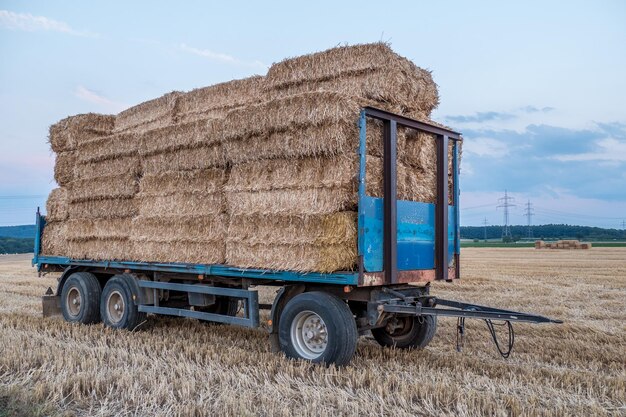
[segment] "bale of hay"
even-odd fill
[[[138,211],[140,215],[148,217],[163,216],[169,216],[176,214],[183,216],[192,216],[217,215],[225,211],[224,198],[220,192],[216,194],[212,193],[208,194],[195,192],[182,191],[178,193],[163,195],[143,195],[141,192],[138,196]]]
[[[87,113],[68,117],[50,126],[49,133],[49,142],[53,151],[57,153],[67,151],[74,150],[80,142],[111,134],[115,121],[115,116],[109,115],[104,115],[92,113]]]
[[[182,171],[204,169],[215,167],[222,167],[226,165],[226,161],[224,153],[224,149],[221,143],[203,146],[195,148],[186,148],[168,152],[164,152],[147,155],[141,157],[142,171],[147,174],[161,173],[172,171]]]
[[[175,151],[181,149],[194,148],[219,143],[221,134],[215,121],[211,120],[198,120],[189,122],[166,126],[146,132],[142,136],[140,150],[141,155],[145,156]]]
[[[108,260],[128,260],[134,258],[132,242],[128,239],[115,239],[94,238],[94,239],[75,241],[69,241],[67,245],[67,250],[65,255],[73,259]]]
[[[357,213],[352,211],[338,212],[327,215],[299,216],[282,216],[270,214],[232,216],[228,228],[228,242],[241,242],[252,245],[263,244],[291,244],[304,245],[308,244],[319,245],[356,245],[357,239]]]
[[[292,244],[278,245],[268,245],[260,244],[250,245],[239,242],[233,242],[226,245],[226,263],[240,267],[298,271],[302,272],[315,271],[326,273],[342,270],[352,270],[356,264],[357,254],[357,245],[347,245],[343,244],[333,245],[296,245]]]
[[[99,219],[70,219],[67,223],[67,239],[70,241],[83,241],[99,239],[112,240],[126,239],[130,237],[131,223],[131,217],[123,218]]]
[[[253,76],[248,78],[226,82],[202,88],[195,89],[179,96],[177,104],[175,117],[176,123],[185,123],[202,120],[222,118],[231,110],[235,108],[263,101],[264,96],[263,91],[264,77],[260,76]]]
[[[73,219],[106,219],[130,217],[137,216],[139,209],[137,199],[133,198],[109,198],[98,200],[89,200],[73,202],[68,205],[69,217]]]
[[[226,236],[228,225],[228,217],[224,214],[212,215],[184,216],[178,215],[149,217],[145,216],[136,217],[132,220],[131,239],[138,241],[183,242],[223,242]]]
[[[166,241],[139,241],[133,241],[133,255],[135,260],[147,262],[175,262],[205,264],[224,264],[226,259],[225,256],[225,246],[223,242],[212,242],[178,241],[174,242]]]
[[[114,132],[126,132],[143,133],[150,130],[169,125],[173,123],[176,112],[175,108],[177,103],[177,99],[182,93],[174,91],[155,99],[147,101],[120,112],[115,119]]]
[[[140,136],[135,133],[119,133],[82,142],[78,147],[78,160],[81,162],[96,162],[137,155],[140,145]]]
[[[60,187],[62,188],[56,188],[51,191],[46,202],[46,223],[55,222],[61,222],[69,218],[67,189]]]
[[[268,72],[266,81],[268,90],[288,96],[305,91],[336,91],[347,95],[361,97],[376,101],[380,106],[389,110],[403,113],[414,112],[429,115],[439,102],[437,87],[430,72],[418,67],[410,61],[393,52],[388,44],[382,43],[369,44],[339,47],[316,53],[288,59],[271,66]]]
[[[221,127],[224,140],[230,140],[246,138],[256,135],[269,134],[299,128],[312,126],[331,125],[348,122],[355,125],[358,120],[360,108],[359,103],[355,100],[337,93],[327,92],[312,92],[269,101],[256,105],[252,105],[231,111],[225,118]]]
[[[225,169],[201,169],[190,171],[171,171],[159,173],[148,173],[142,177],[139,186],[142,196],[175,194],[183,191],[189,193],[198,193],[205,194],[220,193],[225,182],[227,175]]]
[[[66,238],[66,223],[63,221],[49,221],[43,229],[41,253],[48,256],[67,256],[68,242]]]
[[[102,177],[108,177],[117,175],[124,173],[134,176],[138,176],[141,172],[141,163],[138,155],[131,155],[129,156],[123,156],[95,162],[78,162],[75,167],[74,172],[76,179],[87,180]]]
[[[54,168],[54,178],[58,185],[65,186],[75,179],[75,169],[77,160],[75,151],[65,151],[57,153]]]
[[[100,177],[83,180],[77,180],[72,183],[69,189],[69,200],[71,203],[94,200],[109,200],[113,198],[117,199],[124,198],[131,198],[136,195],[139,188],[137,176],[125,173],[112,176]]]

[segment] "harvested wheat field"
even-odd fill
[[[565,320],[564,325],[516,325],[517,335],[514,352],[508,361],[499,357],[482,322],[468,320],[465,349],[461,354],[455,351],[455,319],[441,319],[435,340],[423,351],[403,351],[381,348],[372,339],[361,337],[352,365],[342,368],[317,366],[303,361],[289,361],[280,354],[271,353],[266,332],[203,323],[189,319],[153,318],[134,332],[112,330],[101,325],[71,325],[59,319],[41,319],[39,296],[57,281],[52,277],[37,278],[28,256],[0,256],[0,415],[183,415],[379,415],[398,416],[421,415],[626,415],[626,299],[626,248],[594,248],[587,251],[536,251],[532,249],[465,249],[462,254],[463,282],[434,284],[436,295],[543,314]],[[274,289],[260,288],[262,302],[269,302]]]

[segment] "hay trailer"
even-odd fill
[[[507,356],[513,346],[512,322],[546,323],[558,321],[539,316],[440,299],[429,294],[429,283],[434,280],[451,281],[460,278],[459,201],[458,166],[460,133],[366,106],[360,113],[358,212],[358,270],[329,273],[310,273],[242,268],[225,265],[137,262],[118,260],[93,260],[41,255],[41,236],[46,224],[45,217],[37,213],[37,233],[33,263],[41,273],[62,271],[55,293],[50,288],[43,298],[44,316],[61,313],[66,321],[87,324],[103,321],[109,327],[132,330],[143,322],[148,314],[177,316],[248,327],[259,327],[259,309],[270,309],[269,330],[272,347],[283,351],[288,357],[341,365],[348,363],[354,354],[358,336],[370,332],[379,344],[401,348],[424,348],[436,333],[438,316],[456,317],[461,341],[466,317],[486,320],[501,354]],[[401,126],[436,135],[437,163],[437,200],[435,204],[397,200],[397,130]],[[366,196],[366,118],[378,119],[383,124],[384,198]],[[255,285],[271,285],[280,287],[272,304],[259,304]],[[500,348],[491,320],[502,320],[508,323],[508,346]],[[452,150],[452,196],[449,196],[449,144]]]

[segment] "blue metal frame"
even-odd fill
[[[112,269],[125,269],[199,275],[216,276],[251,279],[266,279],[289,282],[306,282],[345,285],[358,285],[358,272],[316,273],[300,273],[296,272],[241,268],[222,265],[176,263],[137,262],[125,261],[101,261],[72,259],[67,257],[45,256],[38,256],[38,265],[47,264],[65,266],[79,266]]]
[[[366,196],[366,120],[368,114],[364,108],[360,113],[359,122],[359,151],[358,221],[358,240],[359,272],[316,273],[312,272],[306,273],[260,269],[242,268],[223,265],[118,261],[103,261],[72,259],[64,256],[41,256],[41,236],[46,223],[45,218],[37,211],[36,223],[35,252],[32,263],[40,268],[45,264],[63,266],[90,267],[94,268],[164,272],[184,274],[209,275],[237,278],[271,280],[282,282],[297,282],[344,285],[359,285],[360,274],[366,270],[370,272],[379,272],[382,268],[375,266],[363,267],[369,263],[363,261],[368,254],[367,243],[367,218],[366,206],[375,198]],[[454,206],[449,208],[454,212],[450,219],[449,247],[454,254],[458,255],[460,246],[459,241],[458,166],[458,145],[454,141]],[[412,262],[407,256],[408,252],[401,245],[411,244],[411,236],[398,236],[402,251],[398,255],[408,259],[399,263],[399,270],[432,269],[430,262]],[[407,202],[399,201],[399,208],[407,205],[408,209],[401,209],[401,215],[411,216],[423,209],[429,203]],[[417,232],[418,223],[412,222],[410,233]],[[421,124],[426,129],[446,131],[426,124]],[[423,243],[417,242],[417,246],[413,246],[411,250],[431,250],[418,247]],[[382,258],[382,246],[376,249]],[[411,253],[410,257],[420,258],[419,254]],[[370,112],[376,109],[368,108]],[[402,227],[397,234],[401,234]],[[430,225],[421,225],[427,228]],[[421,257],[422,260],[430,257]]]
[[[158,305],[138,305],[139,312],[153,313],[193,318],[204,320],[255,328],[259,325],[258,292],[254,291],[210,286],[206,285],[182,284],[176,283],[142,280],[137,281],[139,287],[151,289],[161,289],[184,292],[207,294],[237,298],[244,300],[244,317],[228,316],[228,315],[168,307],[162,307]],[[155,300],[159,299],[155,295]]]

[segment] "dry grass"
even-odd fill
[[[189,319],[153,318],[135,333],[105,329],[102,325],[86,326],[65,324],[61,319],[40,319],[40,294],[57,282],[51,278],[37,278],[26,256],[0,258],[0,397],[10,397],[27,408],[46,408],[48,415],[244,415],[375,415],[516,416],[623,415],[626,410],[626,337],[624,299],[626,288],[625,248],[595,248],[588,251],[536,251],[532,249],[466,249],[462,258],[463,281],[454,284],[436,283],[432,293],[442,296],[546,314],[566,320],[564,325],[518,325],[515,351],[509,360],[499,358],[481,322],[469,321],[465,349],[461,354],[454,350],[455,320],[441,318],[438,334],[426,350],[408,352],[381,348],[369,338],[361,338],[352,365],[341,369],[314,366],[271,353],[265,331],[203,324]],[[273,289],[260,288],[262,302],[269,302]]]

